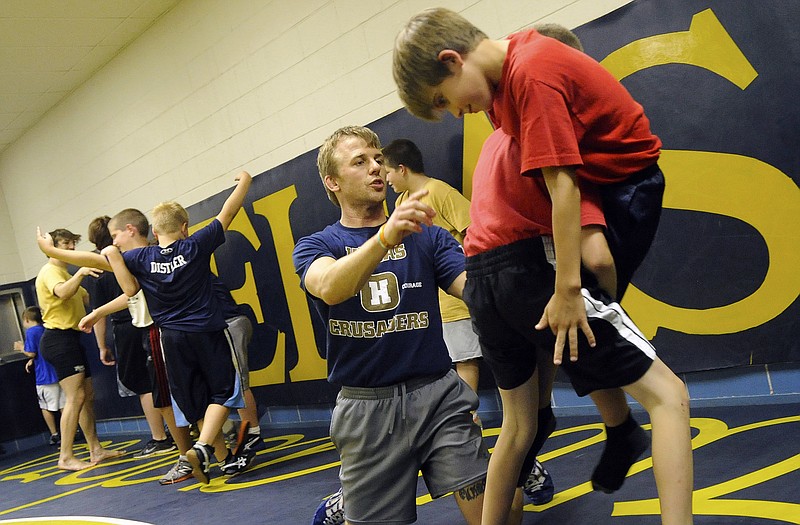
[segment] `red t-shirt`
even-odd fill
[[[521,149],[521,173],[557,166],[576,166],[577,176],[597,184],[606,184],[620,181],[656,162],[660,154],[661,140],[650,131],[650,124],[642,108],[613,76],[591,57],[552,38],[544,37],[533,29],[511,35],[501,79],[496,89],[490,115],[496,127],[501,127],[519,142]]]
[[[520,150],[516,142],[499,128],[487,138],[483,146],[473,174],[470,213],[471,222],[463,244],[465,253],[470,256],[524,239],[552,234],[552,206],[546,186],[542,177],[520,177]],[[581,194],[581,225],[605,225],[599,193],[595,185],[579,182]]]

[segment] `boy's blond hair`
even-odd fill
[[[488,38],[486,34],[456,12],[443,8],[432,8],[421,12],[410,19],[395,39],[393,58],[393,76],[398,89],[398,95],[410,113],[425,120],[434,121],[439,120],[440,116],[434,109],[431,97],[431,88],[440,85],[450,74],[446,64],[439,60],[439,53],[444,50],[453,50],[464,56],[474,50],[480,42]]]
[[[180,232],[185,224],[188,225],[189,218],[186,210],[179,204],[173,201],[159,203],[153,210],[153,228],[156,233],[167,235]]]
[[[328,197],[331,202],[338,207],[341,207],[337,197],[325,184],[325,178],[330,177],[335,179],[338,175],[339,160],[336,156],[336,147],[341,140],[348,137],[357,137],[363,139],[369,147],[381,148],[380,140],[376,133],[364,126],[347,126],[339,129],[326,139],[319,149],[317,160],[317,165],[322,182]]]

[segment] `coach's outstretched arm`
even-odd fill
[[[309,266],[305,276],[305,286],[307,291],[330,305],[338,304],[350,298],[361,290],[374,270],[384,257],[389,249],[397,245],[408,235],[421,231],[421,224],[431,225],[434,212],[430,207],[418,200],[428,193],[426,189],[411,195],[411,196],[397,208],[376,234],[357,250],[339,259],[328,257],[320,257]]]

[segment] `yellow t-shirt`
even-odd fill
[[[433,208],[437,213],[433,220],[433,224],[441,227],[448,231],[462,245],[470,220],[469,213],[470,201],[450,185],[438,179],[430,178],[425,187],[429,193],[420,200]],[[465,303],[459,299],[448,294],[440,289],[439,294],[440,308],[443,322],[450,322],[469,318],[469,312]],[[397,199],[396,206],[408,197],[408,192],[404,192]]]
[[[78,323],[86,314],[86,310],[83,299],[88,296],[88,292],[81,286],[71,298],[64,300],[55,295],[54,288],[59,284],[67,281],[72,277],[65,268],[48,262],[40,271],[35,281],[35,286],[38,300],[42,313],[45,328],[56,329],[78,329]]]

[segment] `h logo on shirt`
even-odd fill
[[[373,274],[369,279],[360,293],[361,302],[364,309],[370,312],[377,312],[389,310],[396,308],[399,302],[399,289],[397,276],[390,272],[385,272],[377,274]]]

